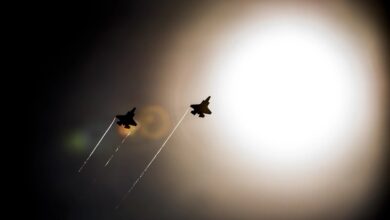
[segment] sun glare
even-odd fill
[[[252,19],[240,24],[219,46],[209,74],[219,77],[212,82],[221,82],[216,92],[219,99],[215,99],[215,112],[222,114],[221,119],[239,145],[238,151],[245,154],[245,157],[256,157],[255,161],[268,169],[277,170],[291,170],[298,171],[312,165],[318,165],[323,162],[328,163],[343,156],[359,133],[359,129],[364,129],[370,106],[369,100],[370,94],[367,84],[369,80],[366,73],[367,68],[343,35],[326,22],[299,15],[280,17],[276,19]]]

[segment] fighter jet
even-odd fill
[[[194,104],[189,107],[193,108],[194,109],[190,112],[194,115],[199,114],[199,117],[205,117],[205,114],[210,114],[212,113],[208,107],[209,103],[209,101],[211,97],[209,96],[208,98],[204,100],[199,104]]]
[[[135,107],[130,111],[126,113],[128,114],[124,115],[117,115],[116,118],[118,119],[117,123],[119,126],[124,125],[125,128],[130,129],[130,125],[137,126],[137,124],[134,120],[133,118],[135,114],[136,113],[134,113],[136,109]]]

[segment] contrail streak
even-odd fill
[[[164,147],[175,131],[181,123],[185,117],[188,113],[190,109],[191,108],[188,108],[183,115],[179,121],[171,132],[157,152],[151,160],[147,165],[140,175],[125,194],[121,200],[118,204],[115,209],[118,209],[121,204],[131,192],[135,187],[140,180],[147,171],[150,166],[157,157]]]
[[[108,160],[105,165],[105,167],[109,164],[111,160],[114,156],[116,152],[120,149],[121,146],[125,141],[130,134],[131,132],[129,131],[127,135],[123,138],[121,144],[118,145],[113,153]]]
[[[112,126],[115,121],[115,117],[114,117],[111,123],[102,136],[96,145],[93,149],[92,151],[84,162],[83,164],[78,171],[80,173],[86,164],[97,148],[105,136]]]

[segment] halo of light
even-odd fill
[[[242,147],[238,150],[253,159],[258,165],[274,171],[300,171],[314,165],[325,163],[344,156],[353,141],[361,132],[369,117],[371,91],[368,84],[370,80],[366,74],[367,68],[355,54],[355,52],[341,33],[331,29],[326,23],[298,15],[285,17],[278,15],[278,19],[262,20],[250,18],[248,22],[240,24],[239,28],[229,33],[227,38],[220,44],[215,61],[209,71],[218,78],[212,82],[220,82],[217,92],[219,99],[215,100],[215,108],[221,107],[223,122],[229,133]]]
[[[140,126],[140,134],[144,137],[150,139],[157,139],[161,138],[166,135],[169,129],[170,123],[170,119],[168,114],[165,109],[158,105],[152,105],[144,108],[140,110],[139,116]]]

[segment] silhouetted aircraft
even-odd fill
[[[208,98],[204,100],[199,104],[194,104],[189,107],[193,108],[194,109],[190,112],[194,115],[199,114],[199,117],[205,117],[204,113],[205,114],[210,114],[212,113],[208,107],[210,98],[210,95]]]
[[[117,123],[119,126],[124,125],[125,128],[129,129],[130,127],[130,125],[137,126],[137,124],[134,120],[133,118],[135,114],[136,113],[134,113],[136,109],[135,107],[130,111],[126,113],[128,114],[124,115],[117,115],[116,117],[119,121]]]

